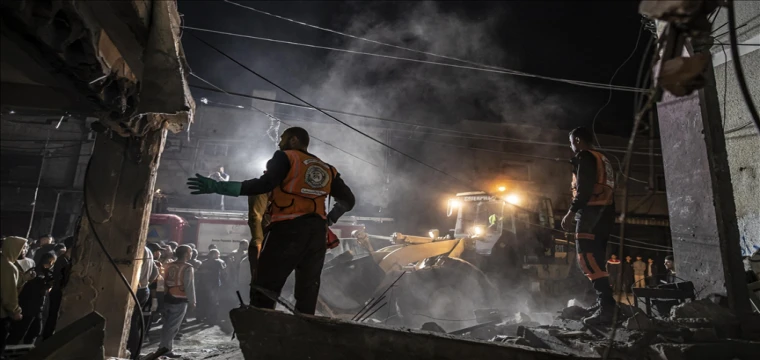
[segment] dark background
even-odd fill
[[[489,21],[485,35],[503,52],[499,59],[471,52],[468,59],[531,73],[607,84],[614,72],[633,50],[641,23],[637,10],[638,1],[527,1],[485,2],[435,2],[438,12],[474,22]],[[353,76],[361,86],[380,86],[408,75],[404,68],[424,66],[437,79],[462,76],[481,76],[486,81],[509,81],[519,87],[500,95],[499,101],[509,101],[517,111],[536,106],[535,101],[550,98],[562,110],[539,122],[539,126],[569,129],[578,126],[590,126],[594,115],[607,100],[610,92],[549,81],[416,64],[357,55],[338,55],[358,57],[346,71],[364,76]],[[232,56],[307,100],[316,101],[325,95],[304,90],[317,88],[325,79],[334,52],[207,33],[194,32]],[[263,15],[220,1],[179,1],[179,8],[188,26],[333,47],[348,48],[348,38]],[[363,15],[371,14],[374,22],[393,22],[422,4],[413,2],[345,2],[281,1],[277,2],[240,2],[259,9],[319,26],[354,33],[348,27]],[[465,119],[500,122],[537,123],[535,118],[504,116],[484,105],[493,94],[486,88],[448,94],[442,91],[436,99],[425,99],[424,94],[433,85],[420,81],[415,86],[417,96],[413,103],[376,115],[401,117],[415,115],[414,122],[433,117],[438,124]],[[185,33],[183,40],[188,60],[193,71],[213,83],[228,90],[250,94],[253,89],[272,89],[270,86]],[[599,116],[596,126],[597,132],[627,136],[632,123],[633,97],[631,93],[614,91],[611,102]],[[645,31],[634,55],[615,77],[614,84],[633,86],[648,37]],[[364,43],[361,50],[425,59],[425,56]],[[232,103],[243,100],[193,89],[195,95]],[[389,63],[395,70],[380,72],[366,68],[366,61]],[[383,39],[396,44],[414,47],[414,40],[399,34],[399,39]],[[440,97],[451,100],[452,106],[442,108]],[[533,101],[527,103],[519,98],[527,92]],[[284,94],[277,94],[280,100],[296,101]],[[337,96],[345,89],[329,89]],[[192,84],[202,84],[193,78]],[[332,104],[316,103],[322,107]]]

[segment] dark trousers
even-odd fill
[[[25,306],[21,306],[23,315],[22,320],[12,322],[10,329],[10,334],[7,339],[7,344],[13,345],[22,344],[33,344],[37,337],[39,336],[42,329],[42,319],[43,317],[42,306],[39,302]]]
[[[145,316],[143,317],[143,321],[140,321],[140,309],[144,309],[150,300],[150,290],[147,288],[139,288],[135,294],[139,301],[139,303],[135,305],[132,315],[131,320],[130,330],[127,343],[127,351],[128,349],[133,356],[138,350],[140,338],[140,327],[145,325],[145,336],[147,336],[147,331],[150,327]]]
[[[580,269],[589,279],[597,294],[598,301],[604,305],[615,304],[609,277],[606,268],[606,252],[607,244],[615,219],[614,204],[605,207],[601,206],[590,206],[583,209],[582,213],[576,215],[576,236],[577,258]]]
[[[326,221],[316,216],[306,216],[291,220],[273,223],[266,234],[259,257],[251,291],[251,304],[256,307],[274,309],[276,304],[274,300],[255,290],[255,286],[269,291],[273,295],[279,295],[290,273],[295,270],[295,288],[296,310],[302,313],[309,314],[315,314],[320,284],[320,278],[326,250]]]
[[[0,357],[4,354],[6,346],[6,340],[9,334],[9,332],[12,321],[11,317],[7,317],[0,319]]]
[[[47,317],[44,324],[42,336],[43,340],[46,340],[54,334],[57,323],[60,308],[62,299],[62,289],[55,289],[55,288],[50,291],[49,296],[49,305]]]

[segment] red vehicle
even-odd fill
[[[250,230],[247,221],[247,212],[241,211],[223,211],[199,209],[167,208],[172,214],[151,214],[147,242],[175,241],[180,244],[194,243],[200,254],[207,254],[209,245],[214,244],[223,255],[229,254],[238,249],[239,240],[251,238]],[[330,227],[333,232],[344,243],[343,239],[350,238],[353,230],[365,230],[365,226],[357,221],[374,221],[379,222],[394,221],[390,218],[375,218],[353,217],[349,216]]]

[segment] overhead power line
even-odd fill
[[[632,92],[643,92],[646,90],[623,86],[612,86],[604,84],[543,76],[507,69],[503,69],[490,67],[458,65],[433,61],[415,59],[396,56],[373,53],[309,44],[302,43],[234,33],[188,26],[183,26],[184,29],[196,31],[251,39],[306,47],[327,50],[392,59],[441,66],[503,74],[548,80],[575,85],[601,89],[609,89]]]
[[[468,132],[408,122],[398,120],[368,115],[320,107],[319,109],[326,112],[364,118],[374,120],[417,128],[462,135],[477,138],[488,139],[497,141],[549,146],[568,147],[568,144],[562,143],[544,142],[524,139],[510,138],[492,135]],[[269,102],[286,106],[294,107],[302,109],[317,111],[317,108],[283,101],[239,93],[196,85],[189,85],[190,87],[207,91],[226,94],[244,98]],[[604,151],[611,152],[624,152],[621,148],[610,146],[606,146]],[[633,153],[637,155],[649,155],[648,153],[638,152]],[[655,155],[660,156],[660,154]]]
[[[450,178],[455,180],[460,183],[469,185],[469,183],[461,180],[454,176],[444,171],[422,161],[383,142],[360,130],[352,126],[330,114],[318,108],[277,84],[235,59],[220,49],[197,36],[191,33],[188,34],[204,44],[258,77],[294,98],[315,109],[321,113],[376,143],[393,151],[415,162]]]
[[[310,138],[312,138],[322,143],[338,150],[352,157],[375,167],[380,168],[381,167],[367,160],[363,159],[340,148],[332,144],[318,138],[310,134]],[[270,118],[281,122],[288,126],[291,126],[278,118],[252,105],[248,106],[254,110]],[[202,78],[196,74],[191,72],[191,75],[203,82],[209,85],[226,94],[231,95],[223,89],[213,84]]]
[[[480,67],[485,69],[498,70],[511,73],[514,75],[525,76],[547,80],[563,82],[581,86],[601,88],[613,88],[609,85],[573,80],[556,78],[527,73],[502,67],[489,65],[456,57],[448,56],[401,46],[357,36],[343,32],[321,27],[274,14],[248,6],[243,5],[229,0],[224,0],[229,4],[244,8],[262,14],[301,25],[343,36],[380,45],[435,57],[459,62]],[[643,91],[643,89],[622,90],[629,87],[614,87],[618,90],[625,91]]]
[[[630,53],[628,57],[620,64],[614,72],[609,81],[609,85],[611,85],[618,73],[630,60],[633,57],[639,46],[641,36],[644,31],[644,22],[642,22],[638,32],[638,35],[633,49]],[[610,89],[608,95],[607,101],[605,103],[596,113],[592,121],[592,131],[597,147],[602,148],[597,138],[595,130],[595,125],[598,117],[602,112],[610,103],[612,99],[612,89]]]

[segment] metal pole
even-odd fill
[[[54,210],[51,221],[50,229],[48,233],[53,235],[53,231],[56,220],[57,211],[58,209],[61,192],[57,192],[55,206],[54,205]]]
[[[47,132],[47,136],[43,151],[40,170],[39,171],[37,182],[34,194],[30,219],[28,230],[26,235],[27,239],[30,235],[33,223],[36,208],[36,204],[38,193],[39,188],[43,172],[47,153],[47,149],[51,133],[49,129]]]

